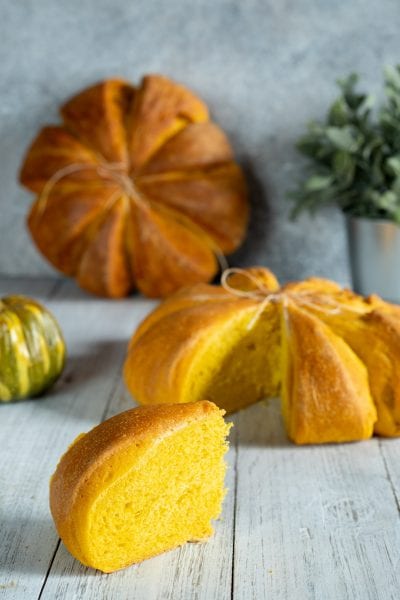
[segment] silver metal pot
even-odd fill
[[[400,303],[400,227],[389,221],[354,217],[347,217],[347,224],[350,260],[354,290],[364,295],[375,293],[388,301]]]

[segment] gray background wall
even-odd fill
[[[40,126],[57,121],[57,106],[81,88],[102,78],[118,75],[136,81],[146,72],[162,72],[192,87],[208,102],[214,117],[230,135],[238,158],[247,170],[252,194],[253,214],[248,241],[232,260],[237,264],[263,263],[270,266],[283,279],[298,278],[313,274],[328,276],[345,283],[350,280],[342,215],[335,209],[326,210],[313,219],[306,215],[294,223],[288,220],[289,205],[284,196],[305,166],[292,147],[308,119],[321,117],[336,93],[334,80],[356,69],[362,76],[362,85],[373,91],[380,90],[382,65],[400,62],[400,0],[168,0],[129,0],[18,0],[14,2],[1,0],[0,9],[0,274],[54,274],[36,251],[25,230],[25,216],[32,197],[16,183],[17,172],[25,149]]]

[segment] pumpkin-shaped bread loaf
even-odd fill
[[[400,435],[400,308],[386,303],[377,297],[364,298],[327,280],[314,278],[280,287],[274,276],[266,269],[256,268],[237,273],[225,272],[224,286],[198,285],[182,290],[165,301],[144,320],[131,340],[124,370],[127,386],[138,402],[145,404],[168,402],[173,397],[177,403],[207,397],[229,412],[240,409],[263,398],[281,395],[283,415],[289,437],[298,444],[349,441],[368,438],[374,433],[386,436]]]
[[[207,106],[190,91],[162,76],[150,74],[137,88],[122,80],[107,80],[81,92],[60,108],[64,125],[44,127],[27,152],[20,176],[21,183],[38,195],[29,214],[28,224],[32,237],[42,254],[60,271],[75,278],[82,288],[96,294],[113,297],[125,296],[134,288],[151,297],[166,296],[183,285],[211,280],[218,270],[217,253],[229,254],[243,241],[247,224],[248,208],[243,172],[234,161],[231,147],[223,131],[210,121]]]
[[[211,521],[219,516],[224,495],[225,455],[227,448],[225,439],[230,427],[223,419],[223,412],[210,402],[202,401],[183,405],[140,407],[117,415],[77,438],[60,460],[50,485],[50,507],[59,535],[73,556],[86,565],[109,573],[174,548],[188,541],[202,541],[213,533]]]
[[[64,367],[66,356],[66,348],[62,333],[56,319],[43,305],[28,297],[17,295],[12,295],[0,299],[0,402],[7,402],[37,396],[50,387],[58,378]]]

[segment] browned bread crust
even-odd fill
[[[281,395],[283,399],[283,411],[289,436],[297,443],[337,442],[364,439],[375,433],[386,436],[400,436],[400,308],[374,296],[365,298],[326,279],[314,278],[288,284],[280,288],[273,274],[266,269],[260,267],[242,270],[234,269],[228,287],[200,285],[183,290],[163,303],[145,319],[132,338],[124,367],[125,381],[133,396],[142,404],[169,402],[171,397],[180,402],[207,397],[229,412],[240,409],[262,398]]]

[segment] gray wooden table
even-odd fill
[[[69,351],[69,360],[62,378],[47,398],[0,406],[0,598],[25,599],[162,600],[223,600],[233,598],[239,600],[339,600],[400,599],[400,440],[372,440],[364,443],[307,447],[295,447],[287,441],[281,422],[278,402],[261,403],[235,416],[228,461],[230,466],[227,478],[228,494],[213,538],[205,544],[188,544],[176,550],[114,574],[106,575],[85,568],[72,558],[57,537],[48,508],[48,482],[60,456],[78,433],[86,431],[102,420],[133,405],[121,379],[121,369],[129,336],[155,303],[138,297],[120,301],[109,301],[88,297],[68,281],[2,279],[0,283],[0,294],[24,293],[44,301],[57,317],[64,331]]]

